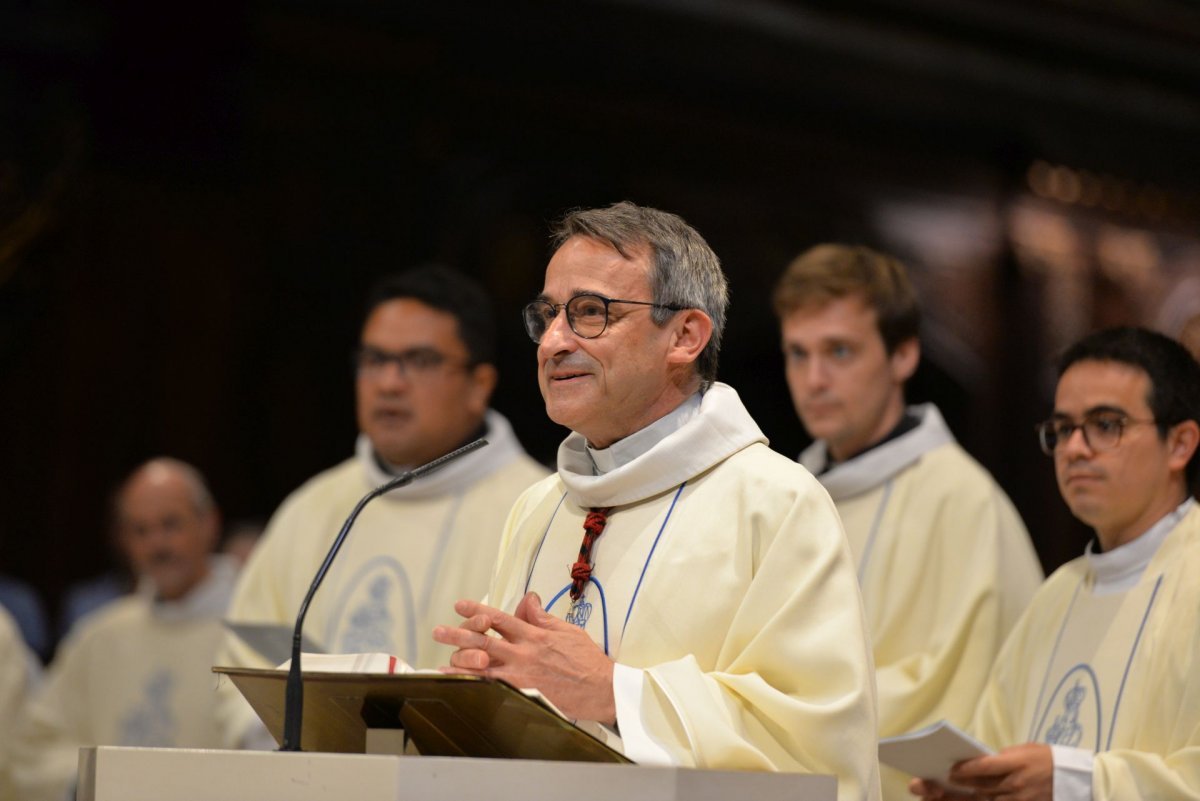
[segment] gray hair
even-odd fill
[[[650,285],[654,304],[700,309],[710,317],[713,323],[712,336],[696,361],[696,369],[706,387],[716,379],[719,354],[729,299],[728,283],[718,258],[700,234],[678,215],[624,201],[600,209],[578,209],[568,212],[552,229],[552,242],[556,249],[575,236],[582,236],[608,244],[628,260],[632,250],[647,246],[651,253]],[[664,325],[674,312],[664,308],[652,309],[652,318],[657,325]]]
[[[195,467],[181,460],[172,457],[160,456],[149,460],[141,465],[132,472],[120,488],[119,495],[123,495],[125,489],[141,474],[156,467],[166,469],[178,474],[187,486],[195,510],[199,515],[204,516],[215,510],[216,506],[214,498],[202,473]]]

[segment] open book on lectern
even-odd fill
[[[330,672],[328,664],[320,670],[303,670],[303,729],[300,746],[310,752],[364,753],[367,729],[402,729],[421,755],[623,763],[631,760],[571,722],[543,700],[529,695],[502,680],[428,672]],[[282,739],[287,669],[212,668],[214,672],[229,677],[279,743]]]

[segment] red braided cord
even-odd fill
[[[594,543],[604,530],[611,507],[590,509],[584,523],[584,535],[579,551],[578,559],[571,567],[570,572],[573,584],[570,593],[572,600],[578,600],[586,587],[592,573],[591,554]]]

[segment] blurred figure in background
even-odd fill
[[[47,659],[52,651],[52,645],[46,612],[41,600],[34,588],[26,582],[11,576],[0,575],[0,605],[11,617],[12,621],[16,624],[25,643],[41,660]]]
[[[103,567],[104,571],[76,581],[66,587],[61,596],[56,624],[56,642],[64,640],[78,621],[114,600],[133,592],[137,579],[133,573],[118,537],[118,531],[115,525],[109,527],[106,538],[105,563],[96,567]]]
[[[235,571],[232,559],[212,555],[220,527],[218,510],[202,476],[191,466],[174,459],[156,458],[137,468],[116,493],[114,505],[117,540],[139,578],[138,592],[109,604],[79,622],[61,646],[17,733],[11,773],[19,798],[28,801],[60,801],[71,793],[76,777],[79,747],[89,745],[212,747],[219,745],[213,709],[212,656],[222,632],[221,620],[233,588]]]
[[[4,610],[0,608],[0,801],[14,801],[17,797],[10,781],[10,756],[15,740],[16,729],[28,695],[39,675],[39,666],[34,655],[27,647],[15,622]]]
[[[136,579],[132,574],[121,553],[119,544],[112,543],[112,566],[106,572],[73,583],[64,591],[58,616],[57,637],[61,642],[79,621],[109,603],[133,591]]]
[[[265,524],[260,519],[237,520],[231,523],[220,544],[219,551],[232,557],[240,568],[246,564],[264,532]]]
[[[944,719],[966,726],[996,654],[1043,577],[1024,524],[1001,487],[957,443],[934,404],[905,406],[904,387],[920,362],[919,307],[905,269],[898,260],[867,248],[824,243],[802,254],[786,269],[774,292],[774,308],[780,319],[787,380],[798,415],[815,442],[800,455],[800,462],[817,476],[837,505],[857,566],[874,650],[881,736],[892,736]],[[881,765],[884,799],[907,799],[908,776]]]
[[[488,407],[498,376],[493,362],[496,337],[492,303],[481,284],[449,268],[429,265],[382,280],[369,295],[359,346],[353,356],[359,433],[354,456],[308,481],[281,504],[240,578],[228,618],[236,624],[273,624],[290,634],[301,603],[336,534],[361,497],[405,470],[425,464],[483,436],[489,444],[406,486],[394,489],[365,508],[311,605],[304,630],[320,647],[333,652],[385,652],[424,669],[447,662],[451,649],[431,641],[433,625],[453,618],[453,600],[486,592],[506,515],[519,493],[547,472],[524,452],[505,417]],[[219,712],[226,747],[267,748],[275,746],[255,714],[229,682],[221,682]],[[260,653],[231,632],[215,659],[219,666],[273,667],[287,657]]]

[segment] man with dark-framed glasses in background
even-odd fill
[[[495,326],[491,300],[479,283],[447,267],[425,266],[384,279],[370,292],[359,346],[353,354],[359,434],[355,456],[311,479],[282,503],[244,569],[228,617],[233,623],[292,625],[307,588],[345,518],[363,495],[403,471],[425,464],[482,436],[489,444],[408,485],[392,491],[365,508],[311,606],[304,632],[329,652],[382,652],[399,656],[420,669],[444,663],[452,650],[429,639],[433,625],[453,617],[453,600],[486,591],[504,520],[517,495],[547,472],[523,451],[506,419],[488,406],[498,376],[494,363]],[[227,683],[221,689],[219,716],[228,747],[272,746],[249,706]],[[215,664],[254,667],[276,666],[235,634],[227,636]]]
[[[1042,449],[1053,458],[1058,487],[1072,513],[1096,532],[1084,555],[1059,568],[1043,585],[1001,651],[975,713],[971,732],[1000,753],[961,762],[949,775],[953,783],[976,788],[975,796],[950,793],[931,782],[912,781],[911,790],[928,798],[1012,798],[1063,801],[1192,798],[1200,792],[1200,513],[1193,496],[1200,464],[1200,366],[1177,341],[1143,329],[1121,328],[1094,333],[1068,349],[1060,359],[1053,415],[1036,428]]]

